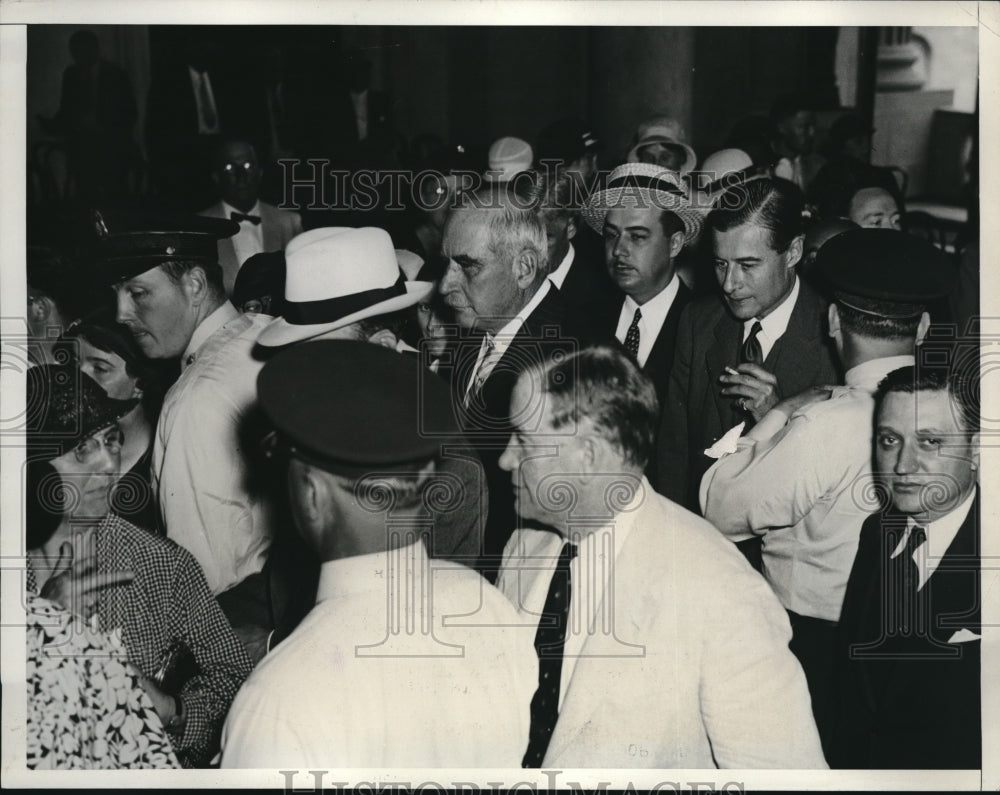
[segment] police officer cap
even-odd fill
[[[913,306],[915,314],[919,314],[925,304],[950,292],[953,284],[953,271],[943,253],[928,241],[896,230],[862,228],[848,230],[831,238],[819,249],[816,259],[816,270],[837,292],[839,301],[844,295],[851,306],[850,296]]]
[[[123,212],[95,211],[93,215],[94,230],[98,240],[98,257],[101,263],[102,279],[106,284],[113,284],[139,275],[165,262],[181,260],[201,262],[209,265],[218,263],[217,241],[230,237],[239,232],[239,224],[232,220],[195,216],[157,216]]]
[[[350,477],[422,464],[438,454],[441,438],[425,429],[454,427],[450,390],[443,379],[422,368],[417,357],[400,353],[372,343],[349,340],[320,340],[291,345],[270,358],[259,374],[257,385],[261,408],[295,457],[328,471]]]

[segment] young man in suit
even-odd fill
[[[513,480],[518,514],[549,529],[518,529],[506,546],[499,586],[521,612],[525,631],[533,633],[539,662],[538,687],[532,700],[530,739],[521,765],[525,767],[678,768],[825,768],[802,669],[788,649],[789,623],[773,593],[734,549],[702,519],[655,493],[642,473],[652,449],[658,411],[653,384],[617,346],[587,347],[563,359],[533,365],[519,376],[511,398],[514,433],[499,463]]]
[[[230,219],[240,224],[240,231],[231,238],[218,240],[219,263],[222,267],[226,295],[231,297],[237,275],[244,262],[252,256],[264,252],[283,251],[288,242],[302,232],[302,221],[298,213],[280,209],[260,200],[259,195],[262,172],[255,149],[249,142],[235,139],[222,142],[216,150],[211,176],[221,200],[200,212],[203,216]]]
[[[728,441],[757,422],[785,396],[797,394],[809,387],[839,382],[835,356],[826,334],[826,302],[796,276],[803,245],[803,194],[788,181],[761,178],[728,188],[717,200],[706,222],[712,234],[716,279],[723,294],[693,301],[680,317],[676,351],[658,438],[657,490],[672,499],[697,510],[700,479],[719,453],[712,449],[725,435]]]
[[[678,174],[654,165],[630,163],[616,168],[609,177],[606,188],[593,194],[584,212],[588,224],[604,238],[606,272],[624,295],[604,320],[606,332],[622,343],[654,383],[661,406],[665,397],[674,356],[678,326],[682,310],[692,300],[692,293],[676,274],[675,260],[685,246],[694,242],[701,232],[702,213],[695,209]]]
[[[847,586],[841,620],[839,722],[828,752],[835,767],[864,768],[978,769],[981,765],[980,664],[980,544],[978,492],[979,434],[978,359],[973,377],[909,366],[892,372],[880,384],[876,406],[875,433],[875,472],[884,482],[892,503],[885,511],[871,515],[862,528],[858,552]]]
[[[564,355],[576,349],[577,338],[568,333],[565,303],[550,281],[546,233],[536,207],[528,208],[507,183],[491,186],[467,197],[450,215],[444,231],[443,250],[449,261],[438,291],[454,312],[459,331],[451,363],[438,371],[451,379],[454,405],[464,432],[479,454],[485,469],[491,499],[479,569],[491,582],[495,580],[502,550],[515,525],[511,482],[497,463],[511,433],[510,394],[517,377],[526,367],[553,355]]]

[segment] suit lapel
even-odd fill
[[[711,395],[719,420],[720,426],[724,432],[732,425],[733,411],[730,399],[720,394],[719,376],[723,374],[727,366],[732,367],[737,363],[739,346],[741,341],[742,325],[725,311],[714,330],[714,340],[706,352],[705,366],[706,370],[707,390]]]

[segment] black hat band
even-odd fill
[[[350,295],[316,301],[300,302],[286,301],[283,316],[288,323],[295,325],[315,325],[333,322],[374,305],[405,294],[405,276],[401,273],[399,278],[391,287],[371,289]]]
[[[611,180],[608,184],[607,189],[627,188],[650,189],[677,195],[686,198],[685,191],[660,178],[646,175],[630,174]]]

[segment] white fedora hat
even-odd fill
[[[276,347],[313,338],[363,319],[393,312],[414,305],[428,296],[434,287],[430,282],[407,281],[399,266],[391,238],[386,231],[372,227],[359,228],[330,227],[308,231],[291,240],[286,248],[285,307],[282,314],[263,329],[256,341],[263,346]]]
[[[685,228],[685,246],[695,241],[700,233],[705,213],[692,202],[689,189],[676,172],[652,164],[636,163],[626,163],[613,170],[609,176],[605,188],[594,192],[582,212],[584,219],[599,234],[603,234],[605,218],[609,210],[620,208],[654,207],[671,212],[680,218]]]

